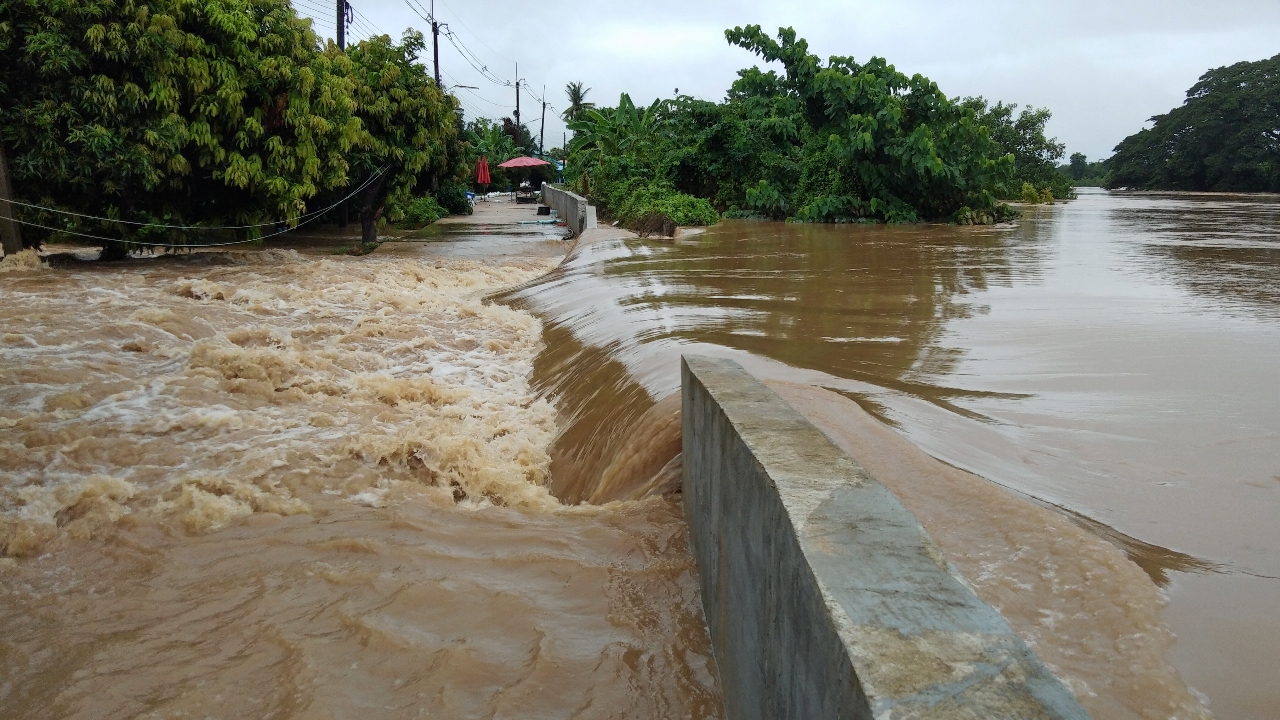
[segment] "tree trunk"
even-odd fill
[[[100,254],[98,260],[108,262],[121,261],[129,259],[129,254],[125,246],[122,242],[114,241],[106,241]]]
[[[360,215],[362,227],[362,238],[355,248],[357,253],[363,252],[364,244],[377,243],[377,222],[383,214],[385,207],[384,191],[388,178],[393,171],[389,170],[366,188],[362,194],[362,207]]]
[[[0,245],[3,249],[4,255],[9,256],[20,252],[23,248],[19,225],[13,219],[14,208],[10,202],[12,195],[6,156],[2,144],[0,144]]]

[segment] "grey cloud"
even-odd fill
[[[673,90],[719,100],[739,69],[760,63],[755,57],[724,42],[724,28],[757,23],[770,30],[792,25],[818,55],[884,56],[902,72],[926,74],[952,96],[974,95],[1049,108],[1055,113],[1049,129],[1072,150],[1100,158],[1152,116],[1181,103],[1186,89],[1207,69],[1244,60],[1257,60],[1280,53],[1280,3],[1125,0],[1056,3],[992,0],[965,3],[936,1],[684,2],[657,0],[648,3],[566,2],[537,5],[507,0],[483,3],[437,0],[437,13],[489,67],[503,77],[514,77],[514,60],[520,62],[520,75],[552,104],[563,108],[563,85],[581,79],[592,88],[591,100],[611,105],[624,90],[639,103],[670,96]],[[440,51],[448,82],[480,86],[479,91],[458,91],[469,111],[494,117],[511,114],[515,91],[487,83],[446,43]],[[396,34],[406,26],[427,27],[403,0],[351,0],[380,29]],[[548,111],[547,141],[558,146],[564,124]],[[537,133],[538,108],[531,102],[521,110]]]

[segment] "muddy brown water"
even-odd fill
[[[484,294],[537,277],[555,265],[566,248],[552,233],[532,231],[503,237],[392,245],[361,259],[287,250],[195,255],[113,266],[11,271],[1,275],[0,474],[0,718],[414,718],[719,717],[719,696],[679,508],[660,497],[609,507],[564,507],[545,488],[556,413],[528,384],[532,361],[541,348],[540,323],[530,314],[482,301]]]
[[[0,543],[0,707],[5,717],[719,717],[719,695],[678,505],[667,496],[679,480],[678,354],[693,351],[735,358],[768,382],[901,497],[984,598],[1002,612],[1098,718],[1270,718],[1280,702],[1273,680],[1279,657],[1280,373],[1280,203],[1276,198],[1086,193],[1071,204],[1032,209],[1016,228],[823,227],[733,221],[680,241],[615,237],[579,244],[562,264],[553,227],[441,227],[357,260],[305,249],[180,258],[116,267],[22,268],[0,275]]]
[[[698,352],[737,358],[864,461],[916,513],[987,600],[998,606],[1097,717],[1192,717],[1210,710],[1221,718],[1271,718],[1280,703],[1274,672],[1280,667],[1280,277],[1280,197],[1109,193],[1085,190],[1076,202],[1032,209],[1015,228],[820,226],[728,221],[704,234],[670,241],[617,238],[582,247],[554,272],[502,298],[543,318],[548,347],[534,362],[534,384],[556,400],[565,430],[552,448],[551,481],[556,494],[572,501],[605,502],[664,487],[679,465],[673,458],[679,353]]]

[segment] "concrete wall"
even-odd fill
[[[992,608],[982,602],[940,554],[920,525],[892,494],[779,397],[731,361],[689,356],[682,359],[684,506],[729,720],[851,718],[1034,718],[1083,720],[1089,716]]]
[[[596,208],[590,205],[586,199],[573,193],[552,186],[544,183],[541,189],[541,203],[555,209],[558,217],[564,220],[575,237],[588,229],[597,228]]]

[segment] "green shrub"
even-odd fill
[[[435,198],[429,195],[412,199],[405,207],[399,209],[402,214],[399,220],[400,225],[406,227],[418,227],[430,224],[443,217],[449,216],[449,212],[438,203]]]
[[[442,185],[434,194],[435,199],[442,208],[452,215],[469,215],[473,213],[473,206],[466,196],[467,188],[464,184],[450,182]]]
[[[654,184],[639,188],[617,207],[615,215],[625,224],[656,214],[666,216],[679,226],[702,225],[712,225],[719,221],[719,215],[707,200],[679,192],[666,185]]]
[[[1041,200],[1041,193],[1029,182],[1024,182],[1021,187],[1020,194],[1022,202],[1029,204],[1038,204]]]
[[[957,211],[952,218],[953,222],[960,225],[987,225],[995,223],[1010,221],[1019,217],[1021,213],[1005,203],[997,203],[994,207],[988,210],[974,210],[966,206]]]

